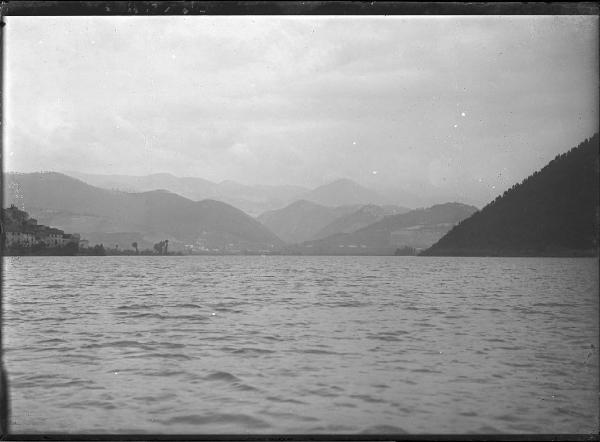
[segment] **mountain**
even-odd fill
[[[318,240],[310,241],[294,246],[289,246],[284,249],[288,253],[332,255],[346,254],[351,255],[393,255],[396,249],[407,246],[417,248],[425,248],[434,243],[452,228],[455,224],[473,214],[478,208],[458,203],[447,203],[424,209],[417,209],[406,213],[384,217],[379,221],[351,233],[340,233]]]
[[[598,133],[575,148],[556,157],[542,169],[507,191],[474,215],[462,222],[422,254],[432,256],[547,256],[598,255],[599,196]]]
[[[238,208],[253,216],[257,216],[265,211],[270,210],[278,209],[285,206],[301,197],[308,189],[303,187],[290,185],[259,185],[249,186],[238,183],[234,181],[227,180],[219,183],[216,190],[217,194],[214,198],[228,203]]]
[[[310,190],[299,186],[270,186],[266,185],[248,186],[232,181],[224,181],[220,183],[215,183],[201,178],[191,177],[179,177],[166,173],[160,173],[142,176],[85,174],[77,172],[68,172],[67,175],[77,178],[87,183],[100,188],[130,192],[142,192],[163,189],[196,201],[204,199],[212,199],[222,201],[234,206],[254,216],[265,211],[280,208],[293,201]]]
[[[168,173],[158,173],[142,176],[114,175],[88,174],[76,172],[66,172],[68,176],[74,177],[91,185],[106,189],[115,190],[119,190],[127,192],[141,192],[155,190],[168,190],[190,199],[197,200],[213,197],[217,195],[214,189],[216,184],[210,181],[200,178],[190,177],[177,177]]]
[[[195,244],[198,248],[226,250],[268,250],[280,245],[282,241],[256,220],[243,212],[225,203],[212,200],[194,201],[164,190],[135,193],[101,189],[59,173],[31,173],[27,174],[6,174],[5,204],[13,204],[26,211],[41,223],[96,238],[106,237],[109,242],[119,232],[124,241],[139,241],[139,234],[143,235],[144,246],[163,239],[169,239],[172,251],[181,248],[185,244]],[[130,243],[120,245],[128,248]]]
[[[331,183],[320,186],[309,192],[302,195],[302,199],[326,206],[334,207],[348,205],[381,204],[386,204],[390,202],[383,196],[377,192],[366,188],[353,181],[346,179],[340,179]]]
[[[323,206],[336,207],[348,205],[383,204],[395,204],[406,199],[406,194],[392,192],[382,193],[364,187],[351,180],[341,179],[311,190],[305,187],[289,185],[255,185],[251,186],[228,180],[217,183],[200,178],[190,177],[180,177],[167,173],[159,173],[142,176],[88,174],[77,172],[67,172],[68,175],[100,188],[130,192],[141,192],[164,189],[193,200],[212,199],[222,201],[240,209],[253,216],[269,211],[280,209],[296,201],[303,200],[314,202]]]
[[[387,216],[406,213],[411,210],[403,207],[387,205],[381,206],[370,204],[362,206],[356,211],[335,219],[319,231],[313,235],[314,239],[324,238],[339,233],[350,233],[374,223],[382,219]]]
[[[305,200],[299,200],[281,209],[266,212],[256,218],[265,226],[283,240],[289,243],[295,243],[305,241],[314,238],[315,233],[319,231],[336,219],[340,217],[356,210],[357,206],[328,207]]]

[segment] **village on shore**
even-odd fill
[[[40,224],[25,211],[19,209],[13,204],[8,208],[1,210],[1,237],[2,255],[9,256],[58,256],[95,255],[99,256],[112,255],[139,255],[143,256],[154,255],[168,255],[172,256],[187,255],[240,255],[282,255],[287,254],[280,251],[239,251],[235,252],[219,250],[206,250],[200,251],[187,248],[185,252],[168,250],[169,240],[160,241],[154,245],[153,250],[147,249],[139,250],[137,242],[133,242],[129,248],[122,248],[117,244],[113,247],[106,247],[102,244],[90,245],[88,240],[82,239],[79,233],[66,233],[60,229]],[[417,250],[409,246],[396,249],[395,256],[409,256],[417,254]]]
[[[181,254],[168,251],[168,240],[161,241],[154,246],[154,250],[138,250],[138,246],[135,242],[131,244],[131,249],[122,249],[116,244],[114,248],[106,247],[102,244],[90,245],[88,240],[82,239],[79,233],[66,233],[60,229],[40,224],[35,218],[31,218],[27,212],[19,209],[13,204],[8,208],[2,209],[1,240],[3,255],[12,256],[40,255],[45,256],[57,255],[62,256],[87,255],[172,255]]]

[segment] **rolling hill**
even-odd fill
[[[410,212],[410,209],[402,207],[389,205],[381,206],[370,204],[361,207],[356,211],[335,219],[319,231],[313,235],[313,239],[321,239],[339,233],[350,233],[374,223],[382,219],[386,216]]]
[[[389,255],[394,254],[396,248],[407,246],[418,248],[425,248],[434,243],[452,228],[455,224],[471,215],[476,211],[476,207],[457,203],[448,203],[433,206],[429,208],[413,210],[409,212],[385,217],[379,221],[350,233],[340,233],[318,240],[310,241],[294,246],[289,246],[284,249],[289,253],[329,255]]]
[[[281,245],[281,240],[256,220],[243,212],[225,203],[212,200],[194,201],[164,190],[158,190],[140,193],[131,193],[101,189],[62,174],[52,173],[9,174],[5,175],[5,205],[13,203],[18,207],[28,212],[41,223],[97,238],[114,238],[116,233],[121,233],[124,241],[129,241],[130,235],[137,242],[141,233],[145,242],[140,248],[158,240],[169,239],[174,251],[186,244],[194,244],[200,248],[226,251],[237,250],[271,250]]]
[[[542,169],[514,186],[478,212],[462,222],[422,254],[428,256],[593,256],[598,254],[599,196],[598,133],[575,148],[558,156]]]
[[[299,200],[279,210],[269,211],[262,214],[257,219],[271,231],[287,243],[296,243],[312,239],[316,233],[336,219],[340,217],[356,210],[357,206],[328,207],[304,200]]]

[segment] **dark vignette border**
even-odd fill
[[[3,16],[93,16],[210,15],[219,16],[224,15],[394,15],[599,15],[600,7],[598,2],[449,2],[339,1],[116,1],[18,1],[0,0],[0,206],[4,208],[4,108],[4,25]],[[305,434],[278,435],[274,434],[225,434],[205,435],[183,434],[164,435],[140,434],[11,434],[9,426],[10,418],[9,388],[2,352],[2,328],[3,298],[2,293],[3,265],[0,265],[0,439],[18,441],[144,441],[148,440],[165,441],[189,440],[198,441],[371,441],[413,440],[418,441],[451,441],[455,440],[474,441],[600,441],[600,434],[524,434],[520,435],[502,434],[487,435],[457,434]],[[0,243],[0,264],[5,257]],[[3,220],[0,219],[0,236],[3,232]]]
[[[303,435],[293,434],[287,435],[265,434],[235,435],[220,434],[214,435],[140,435],[136,434],[106,435],[89,434],[75,435],[57,433],[49,435],[11,435],[4,439],[14,441],[147,441],[212,441],[216,442],[225,441],[267,441],[271,442],[280,441],[378,441],[452,441],[457,440],[470,442],[475,441],[585,441],[598,441],[598,435],[584,435],[568,434],[554,435],[548,434],[534,435],[487,435],[459,434],[439,435],[417,434],[413,435],[407,434],[367,434],[363,435],[343,434],[334,434],[330,435],[314,434]]]
[[[35,16],[86,15],[264,15],[453,15],[591,15],[598,14],[598,2],[444,2],[392,1],[265,1],[81,1],[77,2],[63,1],[15,1],[3,0],[1,6],[3,15]]]

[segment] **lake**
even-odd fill
[[[277,433],[589,433],[599,431],[598,363],[598,259],[242,256],[111,257],[21,257],[4,259],[3,323],[4,359],[10,383],[12,433]]]

